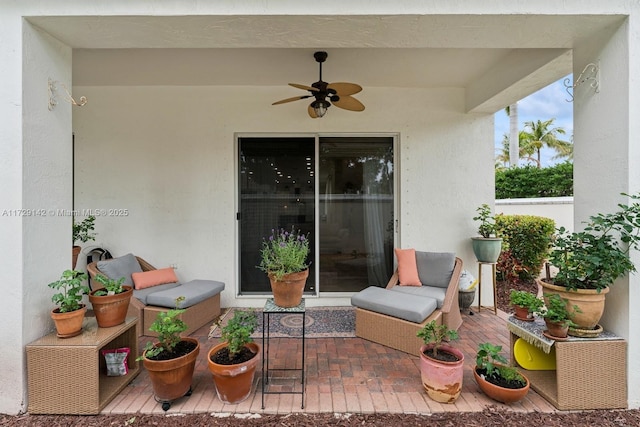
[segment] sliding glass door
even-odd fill
[[[305,293],[356,292],[370,285],[385,286],[393,271],[394,213],[393,137],[314,137],[240,137],[238,141],[239,183],[239,239],[240,293],[245,294],[266,294],[270,292],[270,285],[265,273],[257,269],[263,237],[269,236],[273,228],[295,228],[309,234],[312,249],[310,255],[311,267]]]

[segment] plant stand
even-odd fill
[[[95,318],[86,318],[83,327],[83,333],[73,338],[59,339],[54,332],[27,345],[28,412],[34,414],[73,414],[84,415],[97,414],[135,378],[140,370],[140,364],[135,360],[138,353],[138,341],[136,331],[137,318],[129,318],[122,324],[108,328],[98,328]],[[127,347],[131,350],[127,359],[129,371],[125,376],[106,376],[106,362],[99,350],[116,348]]]
[[[511,339],[511,364],[516,366],[528,377],[533,389],[560,410],[583,410],[627,408],[627,400],[626,341],[605,330],[598,338],[578,338],[570,337],[565,341],[559,342],[548,339],[542,335],[545,325],[542,321],[528,322],[519,321],[511,316],[507,323]],[[556,370],[527,370],[520,367],[515,359],[513,350],[514,344],[519,336],[549,354],[551,346],[555,347]]]
[[[266,302],[263,311],[262,361],[262,409],[266,408],[264,399],[266,394],[301,394],[301,409],[304,409],[305,377],[305,335],[306,311],[304,297],[298,306],[294,307],[286,308],[275,305],[273,298],[269,298]],[[273,315],[284,315],[286,314],[298,314],[302,316],[302,329],[300,337],[289,337],[292,338],[301,338],[301,345],[302,343],[300,366],[299,368],[270,368],[269,353],[270,329],[270,317]],[[289,377],[273,376],[274,371],[296,371],[300,372],[300,386],[296,386],[297,376]],[[290,383],[282,385],[282,381]]]
[[[478,264],[478,312],[480,312],[482,308],[481,302],[482,298],[482,273],[484,265],[491,266],[492,279],[493,299],[493,305],[492,309],[495,315],[497,312],[497,304],[496,275],[496,271],[497,263],[493,262],[483,262],[479,261]]]

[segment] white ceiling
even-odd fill
[[[313,57],[314,51],[323,50],[330,54],[323,68],[323,80],[355,82],[365,87],[459,87],[472,89],[479,99],[470,108],[481,105],[484,100],[502,94],[503,98],[492,105],[505,105],[522,98],[572,72],[570,49],[587,40],[605,35],[624,20],[624,15],[506,15],[413,15],[311,16],[305,15],[273,16],[83,16],[29,17],[29,21],[73,48],[73,85],[252,85],[283,86],[290,82],[308,85],[318,80],[318,66]]]

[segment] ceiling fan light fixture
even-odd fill
[[[324,116],[325,115],[330,104],[328,101],[324,100],[317,100],[312,103],[312,107],[317,117],[320,118]]]

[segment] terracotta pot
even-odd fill
[[[421,377],[424,388],[428,396],[435,401],[443,403],[454,403],[460,395],[462,389],[464,368],[464,356],[462,352],[454,348],[447,345],[441,345],[438,351],[449,353],[460,359],[456,362],[449,362],[437,360],[424,355],[424,351],[432,348],[434,345],[422,345],[420,351],[420,363]]]
[[[72,269],[75,269],[77,262],[78,257],[82,248],[80,247],[82,246],[72,246]]]
[[[478,261],[481,262],[496,263],[501,252],[502,238],[495,238],[491,237],[487,238],[481,237],[472,237],[472,247],[475,255]]]
[[[531,321],[533,320],[533,314],[530,312],[528,307],[524,307],[515,305],[513,307],[515,312],[514,316],[520,320]]]
[[[566,338],[568,334],[569,324],[565,322],[555,322],[545,319],[545,323],[547,328],[547,334],[553,337],[562,338]]]
[[[57,336],[60,338],[67,338],[76,336],[82,333],[82,326],[87,309],[85,305],[82,305],[81,309],[70,312],[60,313],[58,308],[51,311],[51,317],[54,321],[57,332]]]
[[[595,290],[581,290],[569,291],[564,287],[551,284],[537,278],[537,282],[543,289],[543,293],[559,294],[563,298],[568,300],[567,307],[570,312],[573,312],[573,305],[578,306],[582,312],[578,313],[576,312],[571,320],[581,329],[594,329],[600,320],[604,312],[606,295],[609,291],[608,287],[604,289],[599,293]]]
[[[246,345],[256,356],[246,362],[232,365],[225,365],[214,363],[211,359],[212,355],[228,345],[225,341],[212,348],[207,355],[208,367],[212,375],[218,397],[223,402],[232,404],[240,402],[244,400],[251,394],[251,390],[256,368],[260,358],[260,346],[253,342]]]
[[[475,366],[473,370],[475,380],[482,391],[489,397],[496,401],[508,404],[518,401],[525,397],[528,392],[530,387],[530,383],[527,377],[523,375],[523,376],[526,381],[526,386],[519,389],[511,389],[498,386],[482,378],[477,372]]]
[[[196,348],[191,353],[174,359],[166,360],[152,360],[144,357],[143,364],[149,374],[156,400],[162,402],[171,401],[186,395],[190,390],[197,356],[199,355],[200,345],[197,339],[183,336],[182,341],[188,341],[196,344]]]
[[[270,273],[268,274],[270,281],[275,305],[285,308],[294,307],[298,306],[301,303],[307,278],[309,274],[309,270],[308,269],[301,272],[286,274],[280,280],[276,280],[274,276]]]
[[[98,326],[104,328],[115,326],[125,322],[128,309],[133,290],[132,286],[123,286],[125,291],[118,294],[102,296],[96,296],[95,293],[101,289],[96,289],[89,294],[89,301],[91,302],[96,318]]]

